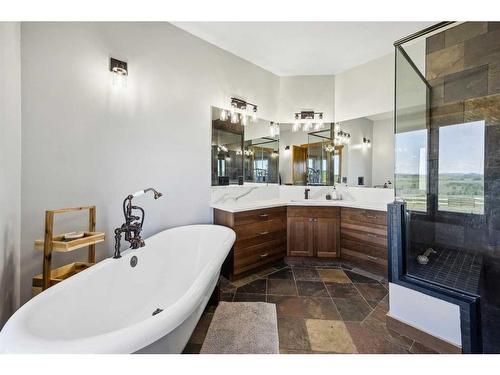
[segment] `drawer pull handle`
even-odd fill
[[[259,217],[262,218],[266,218],[270,215],[268,214],[260,214]]]
[[[373,238],[378,238],[378,236],[374,234],[368,233],[367,232],[367,236]]]
[[[374,257],[374,256],[367,255],[367,258],[371,260],[378,260],[378,257]]]
[[[267,257],[269,254],[267,253],[263,253],[265,254],[261,254],[260,257],[263,258]]]
[[[367,218],[373,219],[377,219],[378,217],[375,215],[366,215]]]
[[[265,235],[269,233],[269,231],[263,231],[265,232],[261,232],[260,235]]]

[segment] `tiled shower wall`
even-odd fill
[[[500,276],[500,22],[467,22],[445,30],[428,38],[426,42],[426,69],[425,76],[431,86],[429,101],[430,105],[429,176],[428,214],[412,223],[414,236],[425,232],[426,236],[434,246],[442,246],[479,252],[483,257],[483,265],[480,290],[483,340],[483,351],[488,352],[500,352]],[[486,125],[485,136],[484,175],[485,215],[477,215],[437,211],[438,188],[439,127],[480,120],[484,120]]]
[[[429,172],[430,212],[436,222],[434,241],[460,247],[479,247],[484,250],[494,250],[500,240],[500,182],[500,133],[500,22],[467,22],[428,37],[426,48],[426,78],[432,87],[430,93],[430,120],[431,134],[429,152],[430,165]],[[437,211],[438,157],[438,129],[442,126],[464,123],[483,119],[486,123],[485,166],[485,215],[457,215]],[[439,223],[447,224],[440,227]]]

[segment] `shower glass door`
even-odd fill
[[[418,280],[459,294],[480,298],[480,312],[482,351],[500,353],[500,69],[500,57],[499,50],[500,30],[495,22],[467,22],[448,25],[444,28],[397,45],[395,61],[396,71],[395,113],[395,198],[406,202],[404,273]]]

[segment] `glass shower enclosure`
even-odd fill
[[[397,201],[389,211],[392,219],[390,280],[460,305],[463,352],[500,353],[500,26],[498,22],[474,22],[456,23],[446,22],[395,43],[395,192]]]

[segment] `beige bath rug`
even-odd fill
[[[201,354],[279,354],[279,344],[277,322],[277,317],[275,304],[260,302],[221,302],[216,310],[201,349]]]

